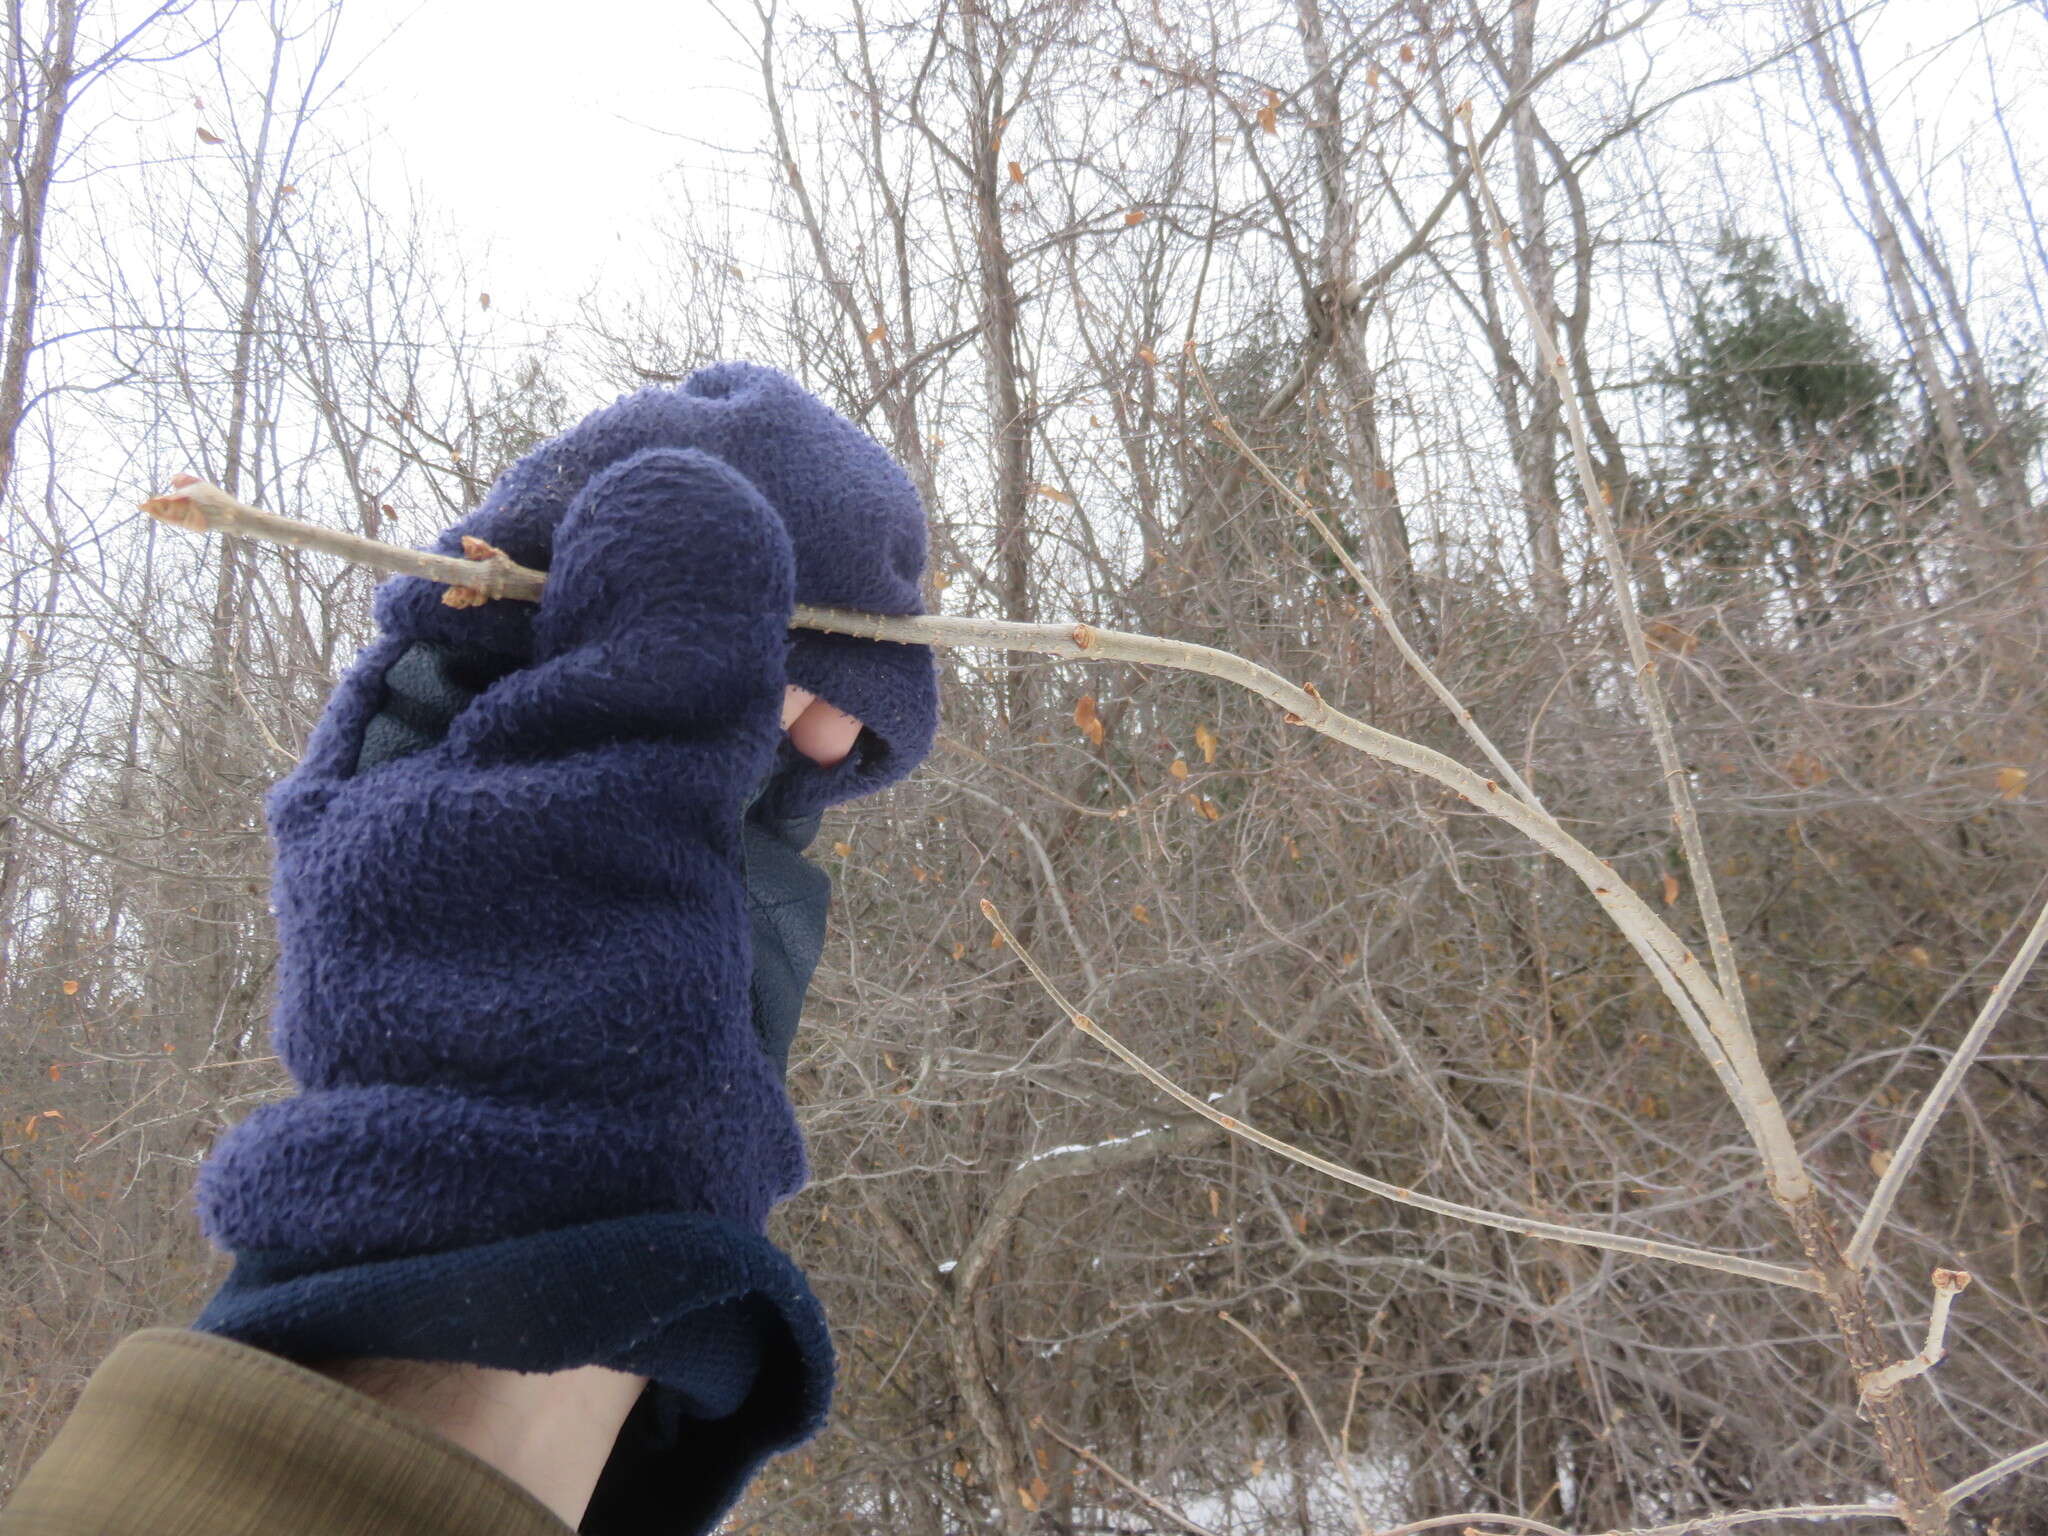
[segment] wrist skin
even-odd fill
[[[441,1437],[479,1457],[527,1490],[573,1530],[580,1522],[620,1430],[646,1384],[645,1379],[595,1365],[554,1373],[526,1373],[444,1361],[353,1359],[314,1365],[321,1374],[420,1421]]]

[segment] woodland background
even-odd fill
[[[1780,0],[872,0],[704,11],[706,42],[751,61],[770,135],[672,184],[670,236],[638,295],[566,296],[542,344],[510,344],[430,201],[373,193],[324,115],[349,38],[341,4],[3,0],[0,401],[0,1498],[120,1335],[192,1315],[219,1273],[185,1201],[195,1166],[222,1128],[283,1087],[263,1034],[273,953],[260,808],[367,629],[368,576],[313,555],[189,538],[140,518],[133,501],[188,470],[274,512],[423,544],[520,452],[620,391],[732,355],[788,366],[893,449],[932,509],[932,603],[948,613],[1099,623],[1236,650],[1396,733],[1466,756],[1456,723],[1399,662],[1332,558],[1212,428],[1198,368],[1245,439],[1331,518],[1433,664],[1571,827],[1693,939],[1692,891],[1570,475],[1560,404],[1489,249],[1452,118],[1466,100],[1626,540],[1770,1065],[1825,1196],[1852,1217],[2048,878],[2043,151],[2048,6]],[[1169,1531],[1337,1531],[1379,1523],[1491,1508],[1588,1531],[1883,1492],[1826,1314],[1800,1293],[1457,1225],[1346,1190],[1185,1117],[1071,1031],[976,915],[988,896],[1083,1006],[1187,1085],[1336,1160],[1450,1198],[1798,1262],[1734,1117],[1648,976],[1564,871],[1454,797],[1344,751],[1222,684],[1184,674],[945,652],[945,741],[915,781],[830,823],[832,936],[792,1067],[818,1177],[775,1225],[827,1301],[845,1371],[833,1429],[767,1476],[743,1513],[760,1532]],[[2048,1435],[2048,978],[2024,987],[1913,1178],[1868,1281],[1902,1355],[1917,1347],[1932,1266],[1969,1268],[1943,1364],[1913,1385],[1945,1481]],[[2048,1528],[2048,1476],[2037,1466],[1970,1501],[1959,1530]],[[1347,1419],[1349,1454],[1333,1459],[1310,1418]],[[1162,1502],[1147,1503],[1072,1453],[1082,1445]],[[680,101],[673,132],[716,133]]]

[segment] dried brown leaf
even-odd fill
[[[1647,642],[1652,648],[1683,656],[1691,654],[1698,646],[1698,636],[1668,621],[1659,619],[1652,621],[1645,626],[1644,634]]]
[[[1075,724],[1093,746],[1099,747],[1103,744],[1105,729],[1097,711],[1097,702],[1093,694],[1083,694],[1077,702],[1073,714]]]
[[[1825,781],[1832,775],[1824,763],[1812,753],[1803,749],[1794,753],[1785,766],[1785,774],[1792,783],[1800,787],[1812,787]]]

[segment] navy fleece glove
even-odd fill
[[[339,687],[302,763],[269,803],[278,849],[278,1052],[306,1092],[260,1110],[226,1137],[200,1175],[201,1220],[238,1265],[197,1325],[300,1359],[380,1355],[548,1371],[597,1362],[653,1378],[594,1497],[584,1530],[707,1530],[765,1456],[817,1427],[829,1390],[831,1352],[802,1276],[759,1234],[768,1209],[803,1182],[803,1157],[779,1072],[815,948],[822,878],[799,858],[817,808],[901,777],[928,749],[935,714],[930,657],[921,647],[792,643],[786,622],[811,550],[814,601],[912,612],[923,530],[913,492],[877,446],[776,373],[729,365],[610,407],[516,465],[443,547],[469,532],[551,572],[543,604],[450,610],[427,583],[394,581],[380,593],[381,638]],[[783,743],[778,706],[792,679],[869,723],[847,763],[818,769]],[[404,721],[402,667],[439,666],[452,654],[464,700],[437,726]]]
[[[772,780],[749,806],[743,828],[747,895],[753,946],[750,998],[756,1034],[773,1059],[785,1067],[804,998],[822,950],[830,897],[830,878],[802,856],[817,834],[820,816],[777,817],[770,812]],[[455,719],[489,685],[515,668],[513,663],[486,650],[419,640],[402,653],[384,674],[383,704],[366,725],[357,772],[441,742]],[[810,766],[808,760],[780,769],[779,778],[801,773]]]
[[[482,539],[529,566],[547,569],[557,528],[569,504],[594,474],[650,447],[698,449],[731,466],[760,492],[784,524],[795,560],[795,602],[895,616],[919,613],[927,537],[925,516],[913,485],[878,443],[774,369],[734,361],[700,369],[680,386],[639,391],[592,415],[504,472],[479,510],[442,534],[437,549],[459,556],[464,535]],[[762,810],[770,820],[796,819],[884,787],[909,773],[929,751],[938,723],[935,676],[930,649],[800,630],[791,636],[786,678],[863,722],[865,728],[851,756],[833,768],[820,768],[784,744]],[[489,653],[519,664],[531,653],[530,607],[506,601],[461,611],[442,605],[440,589],[421,581],[393,581],[379,591],[378,619],[386,633]]]

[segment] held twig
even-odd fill
[[[1063,660],[1120,661],[1198,673],[1235,684],[1279,706],[1288,720],[1374,758],[1436,781],[1476,808],[1519,830],[1573,872],[1646,964],[1719,1079],[1770,1166],[1795,1155],[1782,1114],[1750,1046],[1750,1062],[1740,1069],[1721,1042],[1747,1039],[1723,997],[1683,942],[1632,887],[1546,813],[1441,753],[1363,723],[1331,707],[1312,686],[1297,686],[1257,663],[1212,647],[1078,624],[1034,624],[966,617],[875,615],[797,605],[791,626],[890,642],[1032,653]],[[182,478],[178,490],[143,504],[152,514],[182,526],[318,549],[373,567],[455,585],[475,580],[476,563],[420,553],[258,512],[197,481]],[[509,599],[538,601],[544,574],[514,566],[505,576]]]
[[[1593,1248],[1703,1268],[1807,1291],[1817,1291],[1818,1283],[1809,1271],[1678,1244],[1551,1223],[1452,1202],[1382,1181],[1330,1161],[1255,1128],[1186,1091],[1101,1027],[1094,1019],[1076,1009],[1041,966],[1018,941],[992,902],[982,899],[980,911],[1072,1025],[1104,1047],[1145,1080],[1182,1105],[1230,1133],[1348,1185],[1398,1203],[1481,1226]]]
[[[1554,818],[1471,713],[1412,646],[1382,594],[1313,506],[1283,481],[1245,441],[1222,411],[1203,369],[1193,371],[1213,411],[1212,426],[1298,515],[1313,527],[1370,603],[1373,615],[1407,664],[1452,714],[1467,735],[1520,798],[1561,833]],[[1674,974],[1641,935],[1624,924],[1620,929],[1669,996],[1741,1118],[1754,1143],[1761,1149],[1772,1131],[1758,1118],[1741,1077],[1734,1071],[1701,1009],[1712,1015],[1719,1003],[1713,985],[1695,969]]]
[[[1901,1141],[1870,1200],[1844,1253],[1848,1263],[1855,1268],[1864,1267],[1903,1185],[1925,1147],[1936,1121],[1942,1114],[2029,970],[2048,944],[2048,900],[2044,902],[2028,934],[1955,1051]]]
[[[177,476],[170,492],[139,503],[140,509],[165,522],[193,531],[218,532],[313,550],[394,574],[416,576],[449,586],[443,600],[450,606],[465,607],[496,599],[539,602],[546,575],[521,565],[481,540],[465,539],[468,557],[462,559],[395,546],[353,534],[271,514],[244,504],[216,485],[188,476]]]
[[[1538,810],[1544,809],[1534,790],[1527,784],[1466,707],[1413,647],[1382,593],[1312,505],[1283,479],[1244,441],[1218,401],[1205,370],[1196,365],[1193,374],[1213,413],[1211,425],[1293,511],[1313,528],[1370,604],[1372,614],[1405,662],[1453,716],[1457,723],[1519,797]]]

